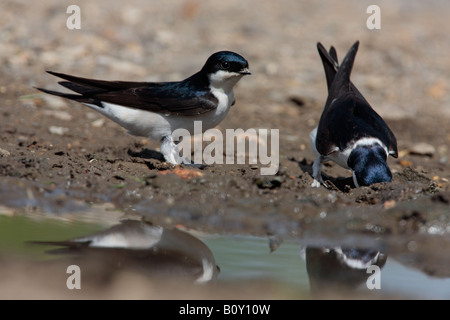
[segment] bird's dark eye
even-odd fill
[[[230,67],[230,63],[225,61],[226,62],[222,62],[221,64],[221,68],[224,69],[229,69]]]

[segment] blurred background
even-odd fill
[[[382,115],[388,117],[404,117],[432,111],[449,116],[448,78],[450,70],[448,22],[450,7],[445,0],[421,1],[378,1],[381,17],[381,30],[369,30],[365,24],[371,15],[366,12],[372,2],[351,0],[339,2],[329,1],[314,2],[281,0],[276,2],[252,0],[244,1],[157,1],[134,0],[128,1],[77,1],[81,14],[81,29],[68,30],[65,23],[71,15],[65,12],[72,2],[47,0],[37,3],[1,0],[0,59],[3,91],[16,90],[25,91],[38,84],[55,83],[43,71],[48,69],[84,76],[110,79],[160,81],[179,80],[197,71],[212,53],[224,49],[238,52],[249,60],[253,76],[240,83],[240,95],[250,100],[257,99],[259,91],[266,92],[273,101],[292,94],[322,98],[326,91],[321,63],[316,50],[316,43],[320,41],[327,47],[334,45],[342,59],[350,46],[358,39],[361,43],[352,78]]]

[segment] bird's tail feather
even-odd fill
[[[37,87],[35,87],[36,89],[41,91],[42,92],[60,97],[64,98],[91,105],[96,105],[102,108],[103,108],[103,106],[99,100],[81,95],[75,94],[65,93],[46,89]]]

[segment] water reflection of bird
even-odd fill
[[[330,289],[345,289],[349,290],[354,289],[366,282],[370,274],[366,272],[370,266],[376,265],[381,269],[384,265],[387,259],[387,255],[375,249],[365,249],[334,247],[330,248],[324,247],[306,247],[305,252],[306,265],[310,283],[311,293],[317,294]]]
[[[81,270],[94,266],[104,268],[106,278],[112,272],[121,270],[136,271],[152,276],[157,276],[163,274],[171,276],[191,279],[199,283],[209,282],[216,279],[219,271],[212,253],[208,247],[200,240],[186,232],[176,229],[168,229],[145,222],[134,220],[125,220],[120,223],[100,232],[66,241],[35,241],[31,243],[63,247],[48,251],[49,253],[70,255],[72,263],[77,264]]]

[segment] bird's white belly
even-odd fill
[[[349,148],[343,151],[336,151],[330,154],[325,157],[326,160],[331,160],[338,164],[340,166],[344,168],[349,169],[348,163],[348,159],[350,154],[353,149]]]
[[[147,111],[123,106],[115,104],[102,102],[103,108],[92,104],[84,104],[95,110],[127,129],[129,133],[138,136],[142,136],[159,140],[168,135],[171,135],[174,130],[179,129],[185,129],[190,135],[194,134],[194,121],[201,121],[203,131],[214,127],[222,121],[226,116],[234,99],[233,92],[225,93],[219,90],[211,91],[218,100],[218,104],[217,108],[203,114],[192,116],[177,116],[166,114]]]
[[[323,156],[323,160],[325,161],[329,161],[329,160],[333,161],[339,165],[344,168],[349,168],[347,163],[348,159],[349,156],[353,148],[349,148],[343,151],[339,151],[338,147],[335,151],[325,156]],[[316,147],[316,143],[317,133],[318,127],[317,127],[311,131],[310,136],[310,146],[313,153],[316,157],[321,155],[320,154]]]
[[[311,131],[309,136],[310,140],[310,147],[313,153],[316,157],[320,155],[318,151],[317,152],[316,144],[316,140],[318,127],[317,127]]]
[[[87,104],[86,105],[97,111],[120,125],[129,131],[129,133],[138,136],[143,136],[156,139],[160,139],[164,136],[171,133],[171,125],[166,116],[156,113],[109,103],[102,102],[103,108],[102,108],[95,105]]]

